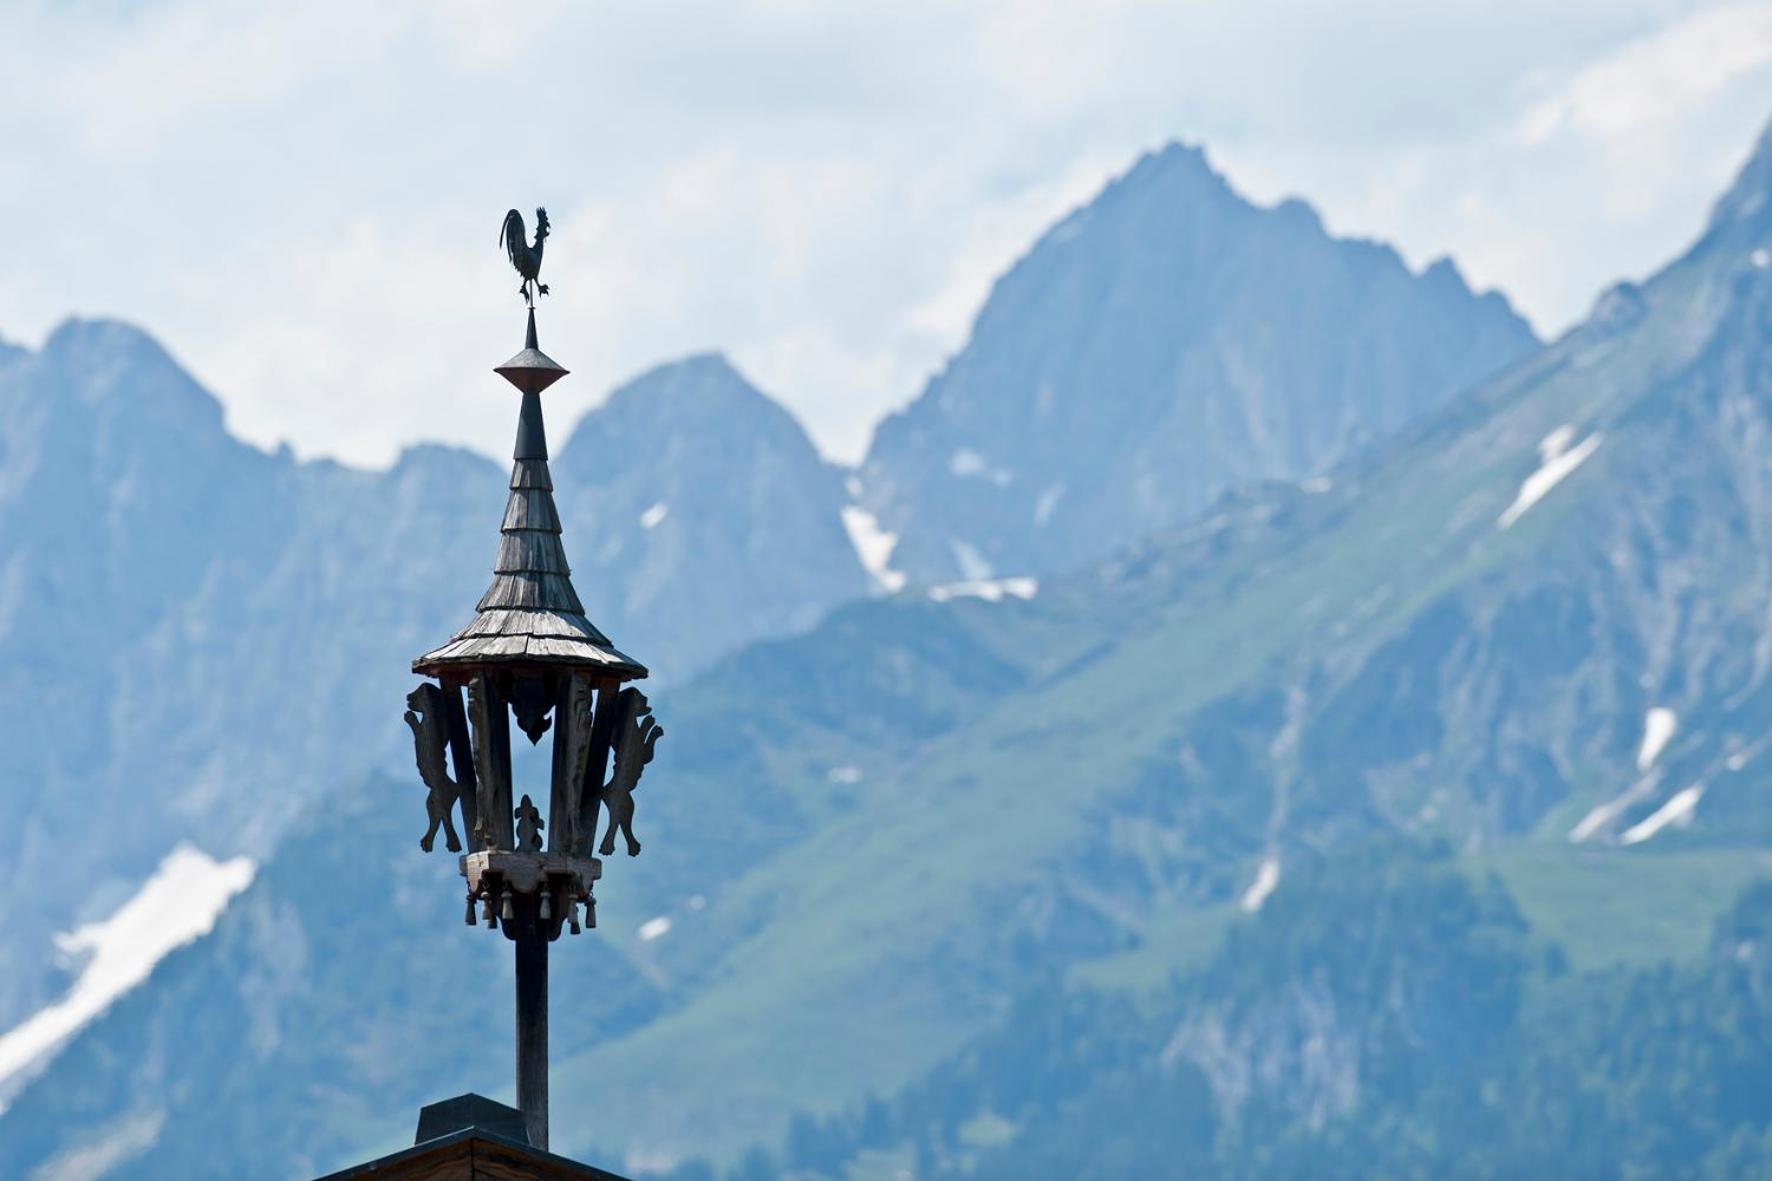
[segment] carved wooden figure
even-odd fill
[[[441,692],[451,759],[458,786],[458,799],[463,830],[469,852],[476,852],[482,847],[477,837],[477,778],[468,721],[463,701],[463,691],[459,685],[445,684]]]
[[[532,745],[537,744],[552,724],[548,715],[554,704],[549,696],[547,683],[540,677],[518,676],[511,685],[510,704],[519,728],[528,738]]]
[[[599,851],[606,856],[613,854],[616,834],[618,827],[625,838],[630,856],[637,856],[642,847],[632,831],[634,808],[633,794],[645,766],[651,762],[656,744],[665,731],[651,715],[650,707],[643,693],[631,686],[621,692],[616,702],[618,717],[615,745],[614,770],[603,793],[603,801],[609,812],[609,823]]]
[[[545,822],[528,794],[524,794],[515,812],[517,847],[520,852],[542,852],[541,830],[545,827]]]
[[[420,685],[407,696],[408,711],[403,716],[413,734],[417,767],[428,790],[426,804],[430,825],[419,842],[426,853],[432,850],[439,825],[443,828],[448,851],[461,852],[462,844],[453,824],[451,813],[460,796],[460,786],[448,773],[446,759],[448,738],[443,691],[434,684],[426,683]]]

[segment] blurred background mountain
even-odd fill
[[[966,346],[847,471],[820,458],[795,420],[718,355],[696,355],[636,377],[572,427],[557,417],[554,472],[575,579],[593,620],[654,667],[669,731],[639,808],[646,855],[609,867],[598,932],[554,958],[555,1146],[596,1162],[679,1177],[1440,1176],[1756,1174],[1772,1164],[1772,972],[1767,971],[1772,833],[1765,746],[1772,713],[1772,146],[1765,138],[1691,249],[1649,279],[1609,289],[1585,322],[1543,346],[1499,294],[1475,294],[1446,261],[1413,272],[1385,245],[1331,237],[1304,203],[1252,206],[1188,147],[1152,153],[1047,232],[995,286]],[[0,996],[0,1172],[38,1179],[312,1174],[396,1145],[438,1087],[502,1092],[508,1069],[504,942],[461,929],[452,859],[417,852],[423,805],[399,711],[411,656],[464,622],[491,564],[504,470],[472,453],[425,445],[376,472],[258,450],[229,436],[216,401],[138,328],[72,319],[37,350],[0,351],[0,685],[12,711],[0,805],[23,820],[18,879],[69,884],[14,911]],[[206,933],[75,1012],[142,932],[122,918],[176,871]]]

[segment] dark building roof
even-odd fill
[[[413,661],[413,670],[425,676],[492,666],[572,666],[624,680],[646,677],[648,669],[623,653],[589,620],[573,586],[561,538],[561,526],[554,499],[540,399],[540,391],[567,372],[538,349],[531,310],[525,349],[495,370],[523,392],[513,467],[492,582],[478,604],[475,619],[448,642]]]
[[[521,1111],[474,1094],[467,1094],[422,1108],[414,1147],[322,1177],[318,1181],[566,1181],[627,1181],[618,1175],[531,1147],[524,1132]]]

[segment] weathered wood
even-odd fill
[[[633,791],[637,788],[644,767],[652,761],[657,742],[665,731],[651,715],[650,707],[643,693],[634,687],[622,691],[618,697],[614,768],[603,794],[603,802],[609,813],[608,827],[599,851],[606,856],[613,854],[617,829],[625,838],[629,855],[636,856],[642,849],[632,830],[634,808]]]
[[[498,848],[514,849],[515,845],[513,819],[514,815],[511,770],[512,764],[510,744],[510,712],[501,681],[498,690],[498,707],[494,710],[490,719],[495,779],[495,815],[500,819]]]
[[[442,691],[452,762],[458,787],[458,798],[469,853],[483,848],[477,830],[477,779],[472,744],[462,699],[462,688],[454,683],[446,683]]]
[[[459,633],[459,637],[506,635],[587,640],[606,646],[609,640],[583,616],[562,615],[558,613],[516,608],[501,608],[480,613],[470,625]]]
[[[468,686],[468,706],[474,740],[477,783],[477,830],[482,848],[509,850],[514,846],[510,775],[509,712],[495,679],[481,672],[471,679]]]
[[[495,571],[502,573],[527,572],[542,572],[565,576],[570,574],[570,567],[565,557],[559,534],[537,530],[515,530],[503,533],[495,561]]]
[[[552,772],[550,807],[551,827],[548,846],[551,851],[572,854],[580,853],[588,842],[581,842],[578,833],[586,766],[590,750],[593,725],[593,690],[589,678],[582,673],[574,672],[560,678],[560,690],[555,712],[557,723]]]
[[[530,459],[519,459],[514,462],[512,473],[508,486],[512,491],[532,489],[552,491],[553,487],[549,466],[546,462]]]
[[[551,726],[549,715],[555,705],[547,677],[518,675],[511,681],[510,704],[520,729],[535,745]]]
[[[589,854],[596,839],[611,747],[619,717],[619,682],[605,681],[597,687],[592,731],[581,790],[580,808],[573,852],[580,855]]]
[[[531,608],[553,610],[580,615],[585,612],[568,576],[563,574],[524,571],[497,573],[478,604],[478,609],[501,608]]]
[[[561,525],[553,499],[543,489],[513,489],[508,501],[505,515],[501,523],[501,531],[528,529],[557,533],[561,532]]]
[[[517,1107],[522,1111],[530,1145],[545,1151],[549,1145],[548,1095],[548,939],[542,932],[531,929],[519,936],[515,947],[516,975],[516,1085]]]
[[[439,825],[443,828],[447,847],[451,852],[461,852],[462,844],[451,819],[451,812],[461,793],[459,785],[446,770],[447,731],[445,693],[436,684],[424,683],[407,695],[408,708],[403,717],[413,734],[417,767],[427,788],[426,808],[429,820],[428,828],[420,840],[421,848],[427,852],[432,850]]]
[[[526,656],[528,637],[523,635],[511,636],[502,635],[490,636],[483,635],[463,638],[452,642],[431,655],[434,659],[462,662],[482,662],[504,658],[521,658]]]
[[[627,656],[613,649],[585,641],[519,635],[515,636],[474,636],[455,640],[415,662],[413,670],[423,675],[437,675],[452,668],[474,669],[494,665],[529,668],[560,665],[589,667],[624,677],[638,677],[645,670]]]
[[[562,854],[513,851],[484,850],[461,856],[458,865],[471,890],[480,894],[495,878],[502,889],[505,885],[521,894],[535,893],[544,881],[563,879],[567,893],[580,894],[587,892],[601,876],[601,862],[593,857],[575,857]]]

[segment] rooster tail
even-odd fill
[[[513,208],[508,211],[502,223],[499,241],[506,250],[512,265],[521,269],[521,257],[525,247],[526,232],[523,217],[517,209]]]

